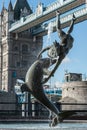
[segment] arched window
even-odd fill
[[[18,51],[18,46],[15,46],[14,49],[14,51]]]
[[[24,53],[28,52],[28,45],[24,44],[23,46],[22,44],[22,52],[24,52]]]
[[[15,44],[11,47],[13,47],[13,51],[19,51],[19,46],[16,44]]]

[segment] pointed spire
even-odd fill
[[[3,0],[2,5],[2,11],[1,11],[2,13],[5,8],[4,5],[4,0]]]
[[[11,0],[10,0],[8,8],[9,13],[11,11],[13,11],[13,8]]]
[[[2,8],[1,13],[3,15],[4,10],[7,10],[4,5],[5,1],[4,3],[4,0],[3,0],[2,4]]]

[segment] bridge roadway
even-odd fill
[[[36,12],[30,15],[25,17],[24,19],[23,17],[18,21],[17,21],[12,24],[10,30],[9,28],[9,32],[16,33],[18,33],[24,31],[28,29],[36,26],[51,19],[55,18],[56,14],[55,13],[56,10],[58,10],[62,13],[60,14],[64,14],[64,13],[76,8],[80,6],[81,6],[86,3],[86,0],[68,0],[64,1],[62,5],[57,1],[51,4],[51,5],[45,8],[47,9],[40,14],[38,15],[37,16]],[[67,19],[66,22],[67,24]],[[65,26],[67,25],[66,23]]]

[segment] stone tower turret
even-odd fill
[[[43,41],[43,37],[41,36],[33,36],[32,33],[32,28],[28,29],[25,31],[18,33],[19,32],[14,33],[10,33],[9,30],[11,26],[11,22],[12,23],[20,19],[22,18],[20,17],[24,17],[32,13],[32,11],[27,1],[28,0],[16,0],[16,1],[13,7],[12,4],[11,0],[10,1],[8,7],[8,9],[7,9],[3,6],[1,14],[1,42],[0,51],[1,49],[0,56],[0,87],[2,90],[9,91],[9,92],[14,90],[14,85],[16,84],[16,80],[19,79],[20,79],[24,80],[25,78],[26,73],[31,64],[36,60],[38,54],[42,47]],[[15,24],[14,25],[15,27]]]

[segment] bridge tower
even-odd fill
[[[14,7],[14,9],[10,0],[10,3],[9,1],[8,9],[7,9],[3,6],[0,17],[0,34],[2,34],[0,38],[0,74],[0,89],[10,92],[11,90],[12,92],[17,79],[22,79],[24,80],[26,72],[30,65],[36,60],[38,52],[41,50],[42,46],[42,38],[41,36],[35,37],[34,38],[32,34],[32,30],[31,28],[27,30],[20,33],[9,33],[9,28],[10,28],[12,23],[15,21],[19,20],[21,17],[23,18],[26,16],[32,13],[32,11],[27,1],[28,0],[16,0]]]

